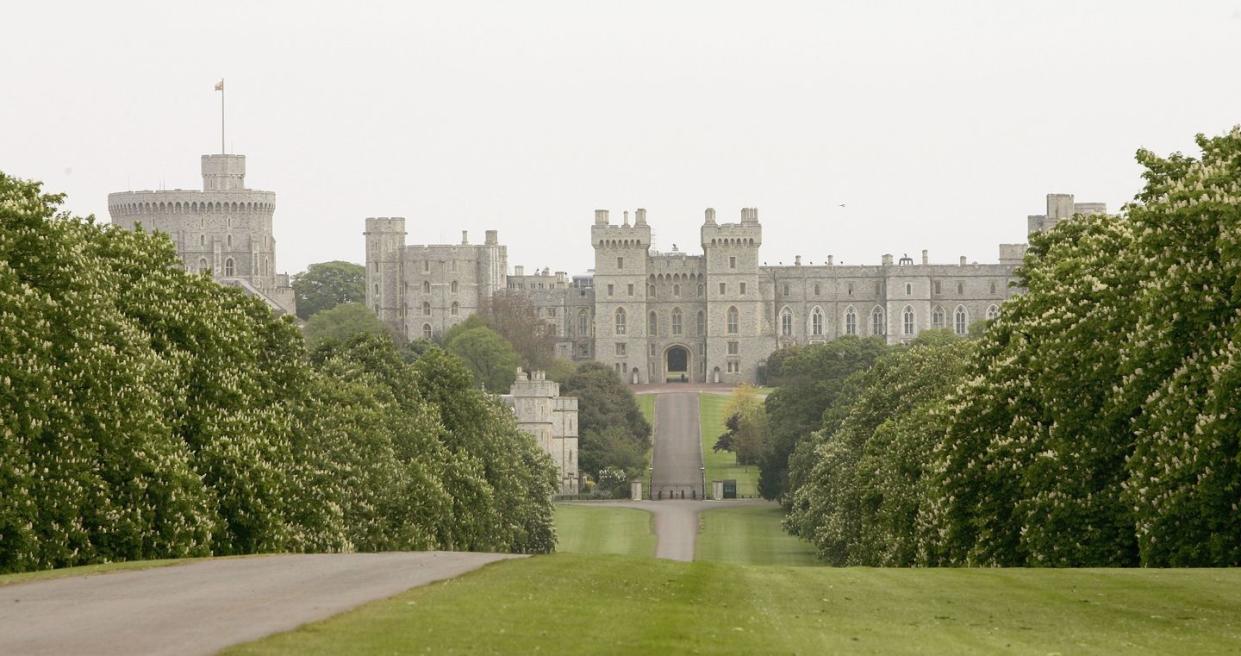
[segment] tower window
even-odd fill
[[[431,316],[431,304],[428,302],[423,302],[422,306],[423,316]]]
[[[736,269],[736,257],[734,256],[730,256],[729,259],[729,268],[732,269]]]
[[[423,281],[422,285],[423,293],[429,294],[431,290],[430,281]]]
[[[627,286],[627,292],[629,296],[633,296],[634,294],[634,284],[630,283]]]
[[[815,336],[822,336],[823,332],[823,315],[820,309],[816,307],[812,312],[811,319],[811,333]]]
[[[745,295],[747,287],[745,282],[741,282],[740,284],[739,282],[739,294],[741,295]]]
[[[846,335],[857,335],[857,318],[856,313],[853,307],[848,307],[845,318],[845,329]]]
[[[905,286],[905,291],[907,296],[913,295],[912,294],[912,286],[910,283],[906,283]]]
[[[906,306],[903,312],[903,335],[910,336],[914,334],[915,324],[914,310],[910,306]]]
[[[726,292],[726,283],[719,283],[719,294],[723,296]]]
[[[624,265],[624,258],[622,257],[617,257],[617,262],[616,266],[618,270],[619,270],[623,269]]]
[[[428,323],[424,323],[422,329],[423,338],[428,339],[432,339],[432,326]]]
[[[233,258],[228,258],[225,262],[225,277],[231,277],[235,275],[235,267]]]
[[[885,324],[883,311],[880,307],[876,307],[872,313],[872,335],[881,336],[885,334],[884,325]]]
[[[682,334],[682,311],[678,308],[674,308],[671,317],[671,333],[678,336]]]
[[[626,332],[626,316],[623,308],[618,308],[615,314],[615,335],[624,335]]]
[[[727,334],[738,334],[738,311],[736,307],[730,307],[727,312]]]
[[[954,313],[954,330],[957,335],[965,335],[967,331],[967,323],[968,319],[966,309],[962,306],[958,306]]]
[[[786,308],[781,314],[781,335],[787,337],[791,337],[793,333],[793,314]]]

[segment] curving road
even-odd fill
[[[225,647],[284,631],[423,584],[450,578],[498,560],[519,557],[505,554],[445,552],[403,552],[364,554],[281,555],[211,560],[151,569],[66,578],[0,586],[0,654],[65,655],[212,654]]]
[[[655,398],[655,425],[652,485],[650,496],[655,500],[676,499],[703,499],[702,462],[699,421],[699,400],[697,392],[658,393]]]

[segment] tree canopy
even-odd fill
[[[343,342],[360,335],[389,335],[389,330],[368,307],[359,303],[345,303],[315,313],[305,325],[304,334],[308,345],[312,348],[316,347],[328,341],[336,341]]]
[[[291,282],[295,297],[298,317],[306,321],[319,312],[344,304],[365,302],[365,268],[361,265],[343,261],[331,261],[311,264],[306,271],[294,275]]]
[[[472,374],[476,382],[490,392],[502,394],[508,392],[514,382],[520,359],[518,355],[504,338],[488,327],[480,325],[473,327],[467,327],[453,333],[445,344],[445,349],[460,358]]]
[[[643,455],[649,447],[651,427],[642,414],[632,393],[613,369],[601,363],[589,362],[582,364],[561,386],[561,395],[579,398],[579,464],[582,470],[594,475],[606,466],[632,462],[627,454],[634,449]],[[617,440],[625,440],[630,444],[626,446]]]

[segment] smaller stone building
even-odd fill
[[[557,467],[560,494],[576,494],[579,489],[578,452],[578,399],[573,397],[561,397],[558,382],[547,380],[543,371],[526,372],[518,368],[516,379],[509,394],[501,397],[504,402],[513,408],[519,428],[533,436],[543,450],[550,456]]]

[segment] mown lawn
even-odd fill
[[[656,540],[651,527],[651,514],[641,510],[612,507],[602,504],[593,505],[560,503],[555,506],[555,517],[558,540],[558,551],[583,554],[619,554],[623,555],[653,557],[655,552]]]
[[[635,395],[640,410],[645,419],[652,428],[652,440],[654,435],[655,413],[655,405],[656,395],[652,394]],[[643,474],[643,495],[648,495],[651,483],[651,471],[650,466],[653,454],[653,447],[648,449],[645,455],[647,466]]]
[[[161,567],[190,562],[198,559],[166,559],[162,560],[151,560],[120,562],[45,570],[8,574],[0,574],[0,586],[35,581],[47,580],[66,577],[102,574],[118,571],[142,569]]]
[[[757,565],[815,566],[823,564],[817,560],[813,546],[809,543],[785,532],[781,526],[783,511],[774,503],[769,505],[753,506],[707,510],[700,515],[701,528],[696,545],[695,560]]]
[[[744,566],[572,554],[559,554],[497,563],[453,580],[425,586],[324,621],[225,652],[231,654],[557,653],[648,654],[708,653],[713,654],[1196,654],[1236,653],[1241,641],[1241,570],[855,569]]]
[[[726,418],[723,410],[729,399],[729,396],[707,393],[699,393],[700,411],[700,426],[703,456],[705,461],[707,486],[710,494],[712,481],[719,480],[736,479],[738,497],[757,497],[758,470],[756,466],[742,466],[737,464],[735,454],[728,452],[715,452],[712,448],[718,438],[725,430],[724,422]]]

